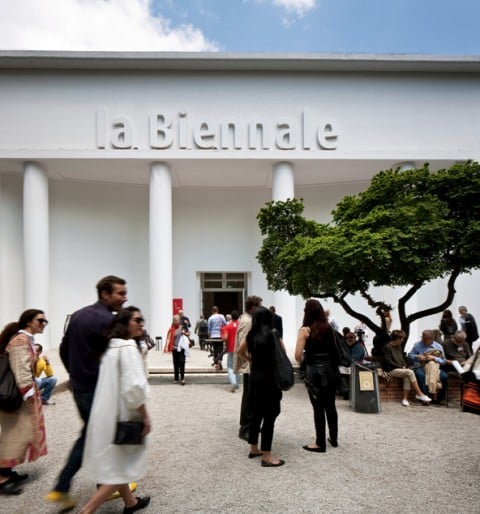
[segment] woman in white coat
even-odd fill
[[[141,334],[144,328],[144,320],[138,308],[131,307],[122,310],[116,315],[110,328],[101,360],[100,371],[91,412],[88,424],[83,461],[83,467],[87,475],[97,484],[101,484],[94,495],[82,509],[80,514],[91,514],[117,490],[125,502],[124,514],[128,514],[144,508],[150,503],[150,497],[135,497],[129,489],[128,483],[139,479],[145,474],[146,454],[146,445],[113,445],[117,421],[143,421],[143,436],[147,435],[151,429],[151,423],[146,407],[148,387],[142,356],[136,343],[133,339]]]

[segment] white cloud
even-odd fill
[[[303,17],[306,12],[316,7],[316,0],[273,0],[273,4],[279,7],[283,8],[290,13],[295,13],[298,17]]]
[[[206,39],[201,31],[190,24],[173,27],[167,18],[152,15],[150,9],[151,0],[15,0],[2,5],[0,20],[0,50],[64,50],[93,51],[218,51],[218,45]]]

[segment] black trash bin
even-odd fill
[[[354,411],[366,413],[379,413],[381,409],[379,393],[379,384],[377,371],[364,366],[358,363],[353,363],[351,369],[351,400]]]

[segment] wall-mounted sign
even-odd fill
[[[148,136],[148,141],[139,140],[140,133],[145,134],[145,130],[140,131],[133,121],[126,116],[120,115],[109,117],[105,111],[96,111],[96,149],[141,149],[145,148],[159,150],[210,150],[267,151],[273,149],[289,151],[294,150],[310,151],[327,150],[336,150],[339,135],[336,125],[332,120],[313,117],[304,110],[296,117],[279,117],[273,121],[260,118],[242,120],[235,117],[227,117],[221,120],[195,118],[185,111],[181,111],[175,114],[170,114],[163,112],[150,114],[145,120]]]

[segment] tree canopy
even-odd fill
[[[393,309],[381,299],[374,299],[370,293],[371,286],[406,286],[406,293],[399,299],[397,308],[401,326],[408,336],[410,324],[420,318],[443,311],[452,303],[455,293],[455,281],[460,274],[480,267],[480,164],[470,161],[431,173],[427,164],[420,168],[402,171],[398,168],[379,172],[364,192],[343,198],[336,206],[330,223],[321,223],[303,218],[303,201],[296,199],[278,202],[270,202],[258,213],[259,226],[264,239],[257,257],[265,274],[269,287],[274,290],[285,290],[294,295],[332,299],[341,305],[348,314],[360,320],[377,333],[385,326],[384,312]],[[446,295],[439,303],[418,312],[407,314],[406,304],[427,282],[440,277],[448,279]],[[356,312],[347,301],[347,295],[360,294],[377,313],[378,318],[372,319],[364,313]]]

